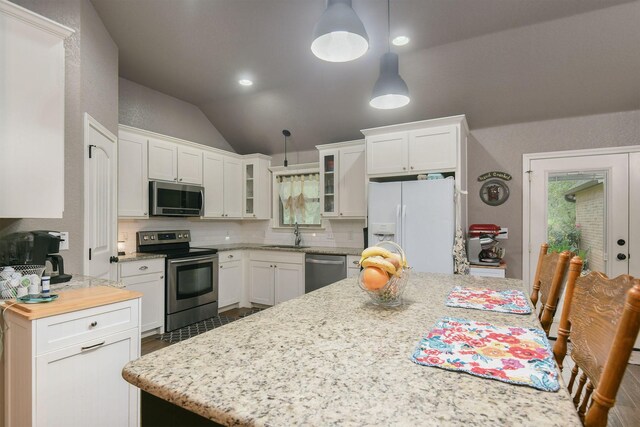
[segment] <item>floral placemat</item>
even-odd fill
[[[417,348],[411,358],[417,364],[464,372],[474,375],[510,383],[529,386],[544,391],[559,391],[558,375],[550,347],[544,332],[540,329],[530,328],[496,326],[489,323],[450,318],[441,318],[435,326],[419,343]]]
[[[467,308],[502,312],[518,314],[527,314],[531,313],[531,308],[528,302],[528,298],[522,290],[507,290],[501,291],[482,288],[476,288],[456,286],[447,297],[446,306]]]

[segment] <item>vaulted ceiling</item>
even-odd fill
[[[360,128],[466,113],[471,128],[640,108],[640,1],[618,0],[391,0],[391,33],[411,36],[410,45],[392,48],[400,57],[400,74],[408,84],[412,99],[410,105],[397,110],[375,110],[367,104],[378,74],[379,58],[387,50],[386,17],[387,6],[385,0],[353,0],[353,7],[365,25],[370,39],[370,50],[362,57],[349,63],[329,63],[319,60],[310,51],[312,29],[325,8],[325,0],[91,0],[119,49],[120,76],[198,106],[238,153],[281,153],[283,128],[291,129],[293,150],[310,150],[317,144],[361,138]],[[251,88],[237,85],[238,78],[247,75],[255,81]]]

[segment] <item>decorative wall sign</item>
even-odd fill
[[[507,185],[502,181],[498,179],[492,179],[485,182],[480,189],[479,195],[482,201],[487,204],[491,206],[497,206],[502,204],[508,199],[509,195],[509,189]]]
[[[485,181],[489,179],[496,178],[501,179],[506,181],[510,181],[513,177],[511,175],[505,172],[497,171],[491,171],[478,176],[477,180],[480,182]]]

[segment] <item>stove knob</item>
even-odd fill
[[[182,238],[182,234],[178,234],[177,238],[180,239]]]
[[[149,236],[145,235],[143,236],[143,240],[146,240],[144,241],[148,240]]]
[[[187,233],[186,233],[182,236],[186,239],[189,238],[189,234]]]
[[[153,234],[151,237],[151,240],[155,240],[155,236]]]

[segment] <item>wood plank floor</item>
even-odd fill
[[[633,427],[640,426],[640,365],[628,365],[625,375],[616,399],[616,404],[609,414],[608,426],[613,427]],[[140,352],[144,355],[171,345],[158,339],[158,335],[143,338]],[[563,370],[563,376],[565,383],[568,383],[573,365],[572,359],[568,356],[565,360],[565,367]],[[227,310],[224,314],[229,317],[234,317],[239,318],[249,309],[240,309]]]

